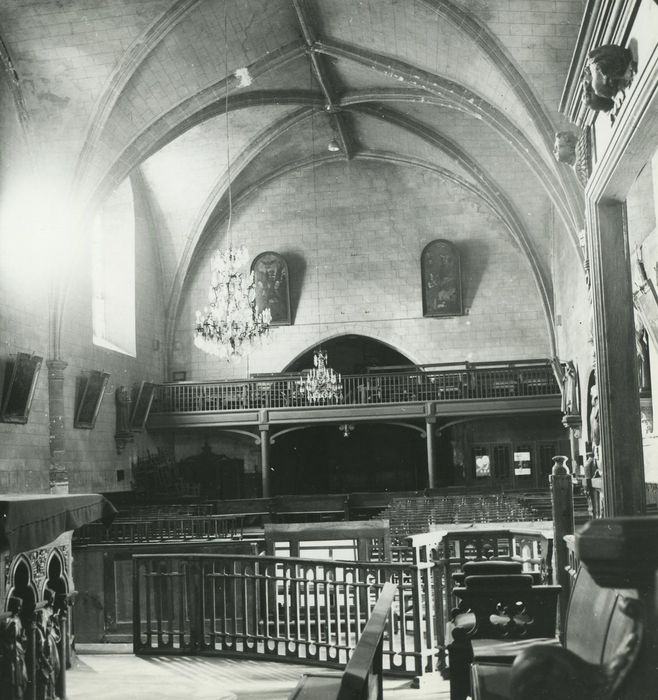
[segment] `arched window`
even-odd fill
[[[284,258],[277,253],[269,251],[259,254],[254,260],[251,267],[254,277],[256,297],[256,312],[269,308],[272,316],[271,325],[292,325],[291,314],[288,267]]]
[[[431,242],[424,248],[421,254],[421,267],[423,315],[432,317],[463,315],[462,301],[460,255],[455,245],[448,241],[439,239]]]
[[[92,276],[93,294],[92,311],[94,344],[103,347],[132,356],[136,356],[135,295],[135,218],[132,187],[129,180],[125,180],[107,200],[95,220],[92,235]]]

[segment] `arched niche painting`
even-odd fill
[[[422,295],[423,307],[423,315],[427,317],[434,317],[463,315],[462,302],[460,256],[456,246],[449,241],[440,239],[431,242],[424,248],[421,254]]]
[[[272,318],[271,326],[286,325],[291,325],[290,291],[289,282],[288,266],[284,258],[277,253],[269,251],[259,254],[254,260],[251,267],[254,274],[255,290],[255,301],[257,313],[269,307]]]

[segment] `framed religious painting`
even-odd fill
[[[9,361],[5,368],[5,377],[2,400],[0,407],[0,421],[8,423],[27,423],[31,405],[35,391],[40,369],[43,361],[41,357],[26,353],[19,353]]]
[[[260,254],[254,259],[251,268],[254,274],[256,311],[259,312],[269,308],[272,317],[270,325],[275,326],[292,325],[288,266],[284,258],[278,253],[268,251]]]
[[[142,381],[136,393],[136,396],[133,402],[133,408],[130,420],[130,431],[140,431],[144,430],[148,417],[155,393],[156,385],[153,383]]]
[[[423,316],[430,317],[455,316],[463,314],[462,299],[460,254],[455,245],[446,240],[440,239],[431,242],[424,248],[421,254],[421,269]]]
[[[93,429],[97,418],[110,375],[105,372],[95,370],[91,370],[86,372],[78,379],[76,397],[76,409],[74,419],[74,428],[87,429]]]

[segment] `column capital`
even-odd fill
[[[59,359],[50,359],[46,361],[46,365],[48,369],[49,373],[49,377],[54,379],[63,376],[64,370],[68,367],[68,363],[66,361]]]

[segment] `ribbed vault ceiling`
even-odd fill
[[[125,0],[109,3],[125,15],[125,31],[111,38],[97,31],[95,45],[83,31],[103,19],[103,3],[77,1],[58,9],[44,0],[5,0],[0,9],[0,28],[19,75],[38,81],[39,91],[25,83],[25,100],[36,126],[52,117],[52,107],[38,97],[44,90],[69,102],[50,129],[66,135],[75,155],[73,186],[85,193],[91,211],[130,174],[138,173],[157,215],[164,279],[169,281],[169,316],[174,317],[187,277],[208,230],[226,217],[229,161],[233,202],[250,196],[261,184],[308,163],[365,158],[389,160],[435,171],[475,193],[506,225],[512,242],[525,252],[550,321],[552,312],[551,245],[545,223],[551,211],[560,243],[575,248],[582,217],[578,187],[572,172],[553,160],[553,134],[563,126],[555,109],[578,27],[579,3],[552,3],[550,12],[537,13],[532,0],[510,0],[505,4],[484,0],[186,0],[136,3]],[[71,70],[66,73],[66,48],[51,40],[49,29],[60,11],[81,35],[70,55]],[[335,138],[341,151],[328,154],[327,142]],[[98,47],[102,48],[106,62],[99,66]],[[527,37],[513,29],[525,25]]]

